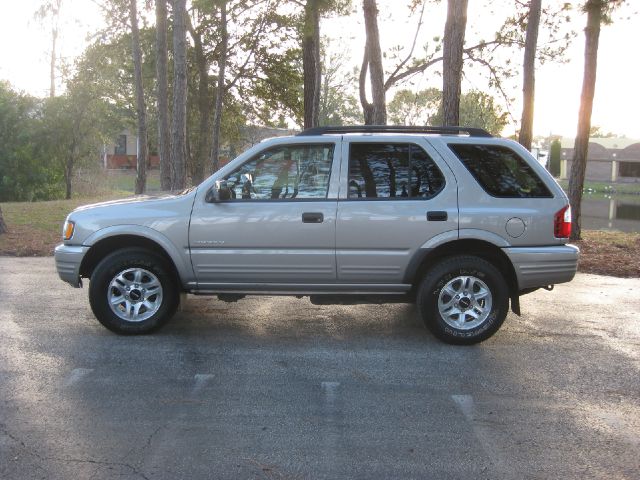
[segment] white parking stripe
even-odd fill
[[[456,403],[465,417],[469,421],[473,421],[473,412],[474,408],[473,397],[470,395],[451,395],[452,400]]]
[[[210,374],[195,374],[194,376],[195,382],[194,389],[193,387],[192,394],[194,394],[200,392],[209,381],[214,378],[214,375]]]
[[[94,369],[77,368],[72,370],[69,376],[66,380],[64,386],[67,387],[71,386],[77,383],[84,377],[91,373]]]
[[[329,404],[333,404],[336,398],[337,394],[337,390],[340,385],[340,382],[321,382],[321,387],[325,395],[325,399]]]
[[[476,420],[478,414],[472,395],[452,395],[450,396],[472,428],[475,436],[482,449],[492,462],[496,470],[495,474],[499,476],[495,478],[508,478],[506,479],[518,478],[517,472],[509,463],[504,460],[504,455],[494,440],[494,436],[489,427]]]

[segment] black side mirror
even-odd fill
[[[213,187],[207,191],[205,198],[205,202],[210,203],[215,203],[232,199],[232,193],[230,189],[227,184],[226,180],[217,181]]]

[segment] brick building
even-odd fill
[[[103,151],[103,167],[106,169],[120,169],[124,170],[131,169],[136,170],[138,144],[137,146],[137,136],[126,130],[116,137],[116,143],[111,145],[105,145]],[[159,156],[149,154],[149,168],[159,168]]]

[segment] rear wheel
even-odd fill
[[[489,338],[499,329],[507,315],[509,297],[507,283],[499,270],[486,260],[473,256],[454,256],[446,259],[434,266],[424,278],[419,288],[417,303],[423,320],[432,333],[445,342],[455,344],[474,344]]]
[[[174,314],[179,301],[178,291],[170,269],[165,260],[155,253],[140,248],[129,248],[116,251],[103,259],[94,270],[90,280],[89,293],[90,303],[95,316],[106,328],[121,334],[137,334],[150,333],[165,324]]]

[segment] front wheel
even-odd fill
[[[140,334],[149,333],[165,324],[174,314],[178,304],[179,298],[175,282],[166,261],[161,257],[147,250],[136,248],[128,248],[114,252],[103,259],[94,270],[89,284],[89,300],[96,318],[107,328],[119,334]]]
[[[446,259],[434,266],[424,278],[419,288],[417,302],[423,320],[432,333],[445,342],[455,344],[474,344],[489,338],[499,329],[507,315],[509,297],[508,288],[503,276],[499,270],[484,259],[473,256],[454,256]]]

